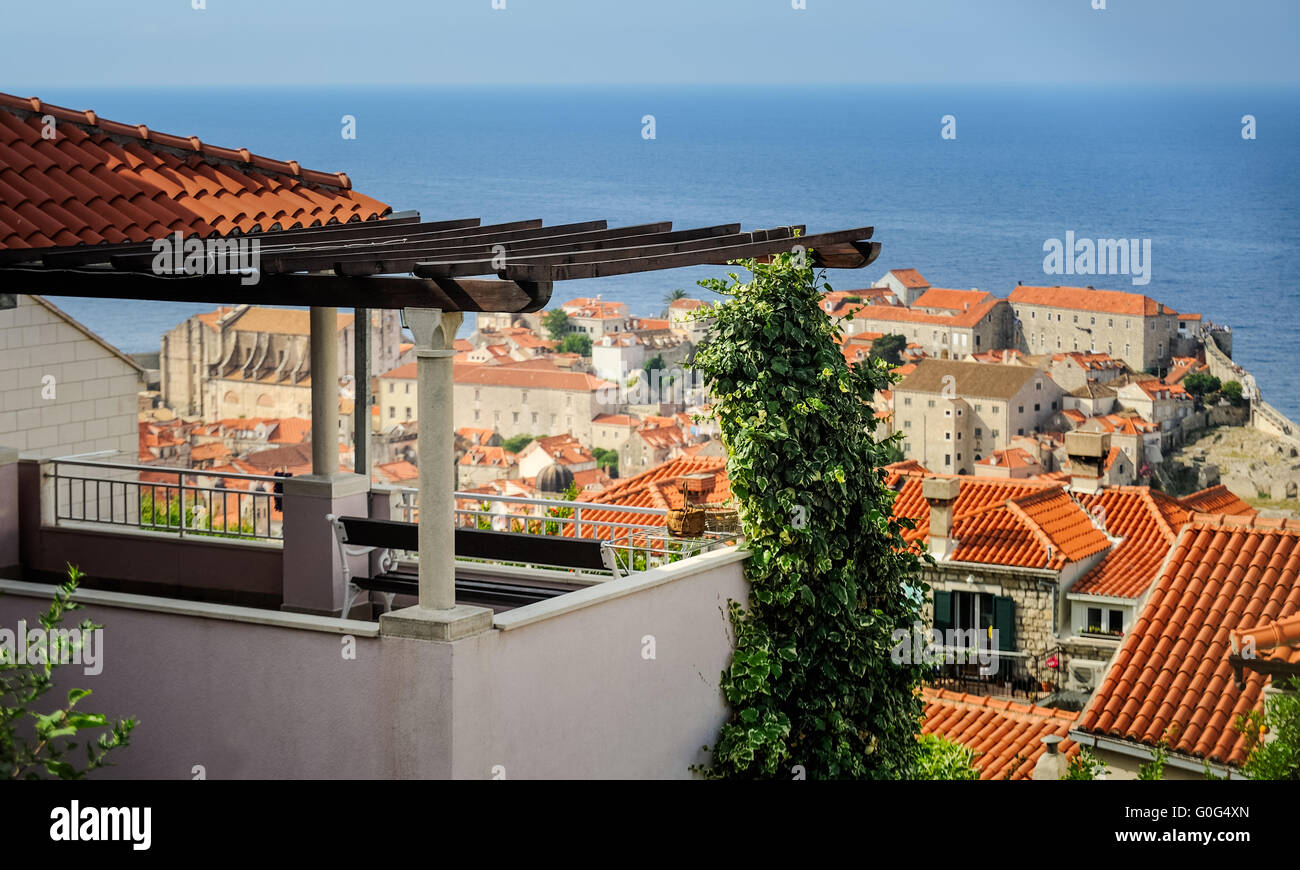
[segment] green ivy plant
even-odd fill
[[[747,606],[731,601],[730,614],[737,648],[721,682],[732,712],[711,750],[711,764],[695,769],[709,778],[834,778],[897,779],[915,776],[919,751],[916,735],[923,708],[918,689],[924,666],[893,663],[891,633],[917,623],[925,591],[918,554],[906,547],[901,532],[912,523],[893,517],[894,492],[887,487],[882,467],[890,458],[890,441],[876,441],[872,396],[896,380],[883,360],[867,360],[850,369],[837,345],[839,330],[819,307],[826,285],[802,252],[774,256],[769,264],[741,261],[751,278],[705,279],[700,286],[731,298],[694,314],[712,319],[708,340],[698,351],[692,365],[706,376],[728,461],[727,469],[751,557],[745,566],[751,589]]]
[[[54,686],[54,673],[64,652],[73,653],[80,642],[80,632],[58,633],[54,661],[20,662],[6,650],[0,650],[0,778],[33,780],[42,778],[83,779],[89,772],[109,764],[107,757],[110,752],[128,745],[136,722],[131,718],[111,722],[102,714],[89,713],[75,709],[80,701],[91,694],[90,690],[73,688],[68,692],[66,703],[59,703],[47,714],[33,709]],[[56,588],[54,600],[38,619],[48,638],[61,625],[66,612],[80,607],[72,599],[82,573],[74,566],[68,565],[68,580]],[[85,762],[80,767],[73,752],[80,746],[84,748]],[[102,628],[85,619],[78,627],[84,631]],[[108,729],[93,737],[88,733],[99,729]],[[30,731],[22,723],[31,722]]]

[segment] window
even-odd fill
[[[1113,318],[1108,318],[1108,328],[1113,328],[1114,324],[1114,322]]]
[[[912,401],[911,397],[905,397],[904,400],[904,405],[906,406],[910,406],[912,405]]]
[[[411,407],[407,406],[405,410],[406,419],[409,420],[413,419],[412,411]]]
[[[526,404],[528,400],[528,393],[526,390],[521,392],[521,403]]]
[[[474,394],[474,400],[479,402],[480,398],[480,392],[482,392],[478,389],[475,389]]]
[[[997,414],[1000,412],[1000,406],[996,405],[992,406],[992,413]]]
[[[976,427],[974,430],[974,436],[978,439],[982,437],[982,428]]]
[[[960,463],[962,459],[962,455],[959,451],[959,453],[957,453],[957,459],[958,463]]]
[[[991,435],[994,439],[998,438],[1000,433],[999,430],[995,429],[991,431]]]
[[[1035,402],[1034,407],[1034,411],[1036,412],[1040,411],[1040,404]]]
[[[944,439],[947,440],[951,440],[951,433],[949,432],[945,432],[944,435]]]
[[[391,381],[388,385],[389,389],[389,393],[391,394],[395,392],[395,384]]]
[[[1090,325],[1095,325],[1096,321],[1095,315],[1094,317],[1090,317]]]
[[[982,412],[983,408],[981,404],[975,404],[974,409],[977,413],[978,413]]]
[[[531,415],[531,422],[535,425],[538,421],[538,413],[534,412]]]
[[[935,400],[931,399],[927,401],[927,406],[931,408],[935,407]]]
[[[1025,409],[1023,405],[1019,406],[1018,407],[1018,413],[1023,414]]]
[[[905,420],[903,424],[904,428],[911,428],[912,424],[912,420]]]
[[[480,418],[480,411],[475,409],[474,414],[474,422],[478,422]]]
[[[975,345],[978,349],[981,343],[981,339],[980,335],[977,334],[975,337]]]
[[[515,411],[512,415],[512,422],[517,423],[519,422],[519,412]]]
[[[952,416],[952,412],[951,408],[947,408],[949,409],[945,409],[944,416],[946,417],[950,417]]]
[[[390,419],[395,419],[396,413],[396,406],[389,406],[389,415]]]
[[[1037,391],[1041,391],[1042,389],[1042,383],[1041,381],[1037,381],[1035,385],[1035,387]]]
[[[944,465],[947,466],[951,465],[951,454],[945,454],[944,461]]]
[[[1022,436],[1025,434],[1025,430],[1023,428],[1019,428],[1021,429],[1018,429],[1018,435]]]
[[[1052,410],[1056,410],[1057,408],[1057,403],[1054,399],[1050,406]]]
[[[405,392],[408,396],[409,395],[411,391],[411,385],[408,381],[405,385]]]
[[[958,441],[962,440],[962,434],[964,433],[958,432],[957,433],[957,439]],[[959,458],[960,460],[960,456],[959,454]]]

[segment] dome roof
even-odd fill
[[[553,493],[564,493],[574,481],[574,475],[568,468],[556,462],[539,472],[536,479],[536,488],[538,492]]]

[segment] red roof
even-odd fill
[[[1078,561],[1109,548],[1109,540],[1095,527],[1084,510],[1060,485],[1025,479],[963,477],[954,510],[953,536],[959,543],[951,555],[952,561],[1059,570],[1068,562]],[[929,540],[929,507],[922,494],[922,475],[908,473],[894,503],[894,515],[915,519],[916,528],[902,531],[905,540],[912,544]]]
[[[514,365],[485,366],[463,365],[453,364],[453,377],[456,384],[495,386],[507,386],[525,389],[553,389],[591,392],[615,385],[591,374],[562,370],[554,367]],[[544,363],[535,359],[534,363]]]
[[[905,286],[911,288],[925,288],[930,285],[916,269],[898,269],[890,270],[889,274],[893,275],[897,280]]]
[[[1258,511],[1234,494],[1225,486],[1221,484],[1191,494],[1180,499],[1188,510],[1210,514],[1224,514],[1256,517]]]
[[[1300,523],[1275,521],[1269,527],[1232,517],[1212,522],[1199,517],[1183,529],[1145,605],[1079,723],[1082,730],[1154,747],[1166,735],[1171,751],[1233,765],[1243,764],[1248,754],[1248,740],[1232,726],[1238,716],[1262,708],[1263,673],[1246,672],[1244,690],[1237,688],[1228,658],[1230,631],[1288,618],[1300,613]]]
[[[1096,313],[1136,316],[1154,316],[1159,313],[1174,314],[1172,310],[1144,295],[1118,291],[1059,286],[1049,287],[1020,285],[1013,289],[1008,298],[1012,304],[1026,304],[1078,310]]]
[[[684,501],[678,482],[679,478],[687,474],[708,473],[713,474],[713,490],[703,501],[708,504],[720,504],[732,498],[726,470],[726,459],[719,457],[682,457],[664,463],[632,477],[617,481],[595,494],[580,497],[582,501],[614,506],[609,510],[583,509],[583,520],[630,523],[649,525],[665,525],[665,517],[617,511],[617,506],[668,508],[680,507]],[[590,530],[584,527],[584,535],[596,534],[603,537],[609,534],[609,527]]]
[[[146,241],[176,232],[203,237],[376,219],[392,211],[386,204],[353,191],[346,174],[304,170],[294,161],[284,162],[200,142],[196,137],[175,136],[98,118],[94,112],[72,110],[0,92],[0,249]],[[43,116],[55,117],[55,138],[45,139]]]
[[[1166,494],[1144,487],[1126,486],[1109,488],[1098,493],[1080,494],[1079,498],[1111,535],[1122,539],[1103,561],[1082,577],[1071,589],[1072,593],[1137,599],[1150,587],[1175,540],[1178,530],[1188,517],[1188,511]]]
[[[928,288],[910,307],[917,308],[935,308],[949,310],[956,312],[963,312],[977,305],[994,298],[990,293],[984,291],[937,288]]]
[[[925,688],[923,692],[926,704],[922,734],[939,734],[976,752],[972,763],[981,780],[1029,780],[1038,760],[1047,749],[1041,738],[1052,735],[1066,737],[1078,717],[1077,713],[939,689]],[[1063,739],[1057,750],[1068,757],[1078,753],[1078,745],[1068,739]]]
[[[855,312],[855,318],[859,320],[915,323],[957,327],[970,327],[976,325],[1004,300],[990,297],[983,302],[978,303],[959,313],[951,315],[932,314],[913,308],[880,304],[867,306]]]

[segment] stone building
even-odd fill
[[[900,334],[926,354],[937,359],[964,359],[967,355],[1011,346],[1014,340],[1014,317],[1008,302],[979,291],[943,290],[932,288],[916,299],[917,306],[928,299],[930,303],[925,308],[880,304],[868,305],[856,310],[851,321],[846,322],[849,334],[867,333]]]
[[[940,473],[972,473],[975,463],[995,450],[1006,449],[1012,437],[1031,434],[1062,408],[1063,391],[1043,372],[1027,366],[925,359],[893,389],[894,429],[903,433],[905,455]]]
[[[131,462],[138,454],[138,393],[146,388],[144,368],[43,297],[18,294],[15,308],[0,310],[0,369],[6,376],[0,387],[0,446],[49,457],[106,450],[128,453]]]
[[[1008,299],[1015,312],[1018,329],[1016,346],[1032,354],[1084,351],[1107,354],[1126,363],[1136,372],[1167,366],[1174,353],[1179,321],[1177,312],[1145,295],[1093,288],[1022,286],[1015,287]]]
[[[163,336],[160,358],[163,402],[179,414],[209,420],[238,417],[306,417],[311,406],[310,392],[309,311],[240,305],[190,317]],[[371,372],[374,376],[396,367],[402,352],[402,333],[398,311],[371,311]],[[354,314],[338,314],[339,372],[349,379],[354,365]]]
[[[592,443],[592,419],[602,414],[618,412],[618,406],[604,403],[605,393],[617,393],[612,384],[590,374],[561,370],[543,360],[528,364],[504,365],[454,365],[454,423],[456,428],[469,427],[494,428],[503,438],[544,433],[569,432],[584,444]]]

